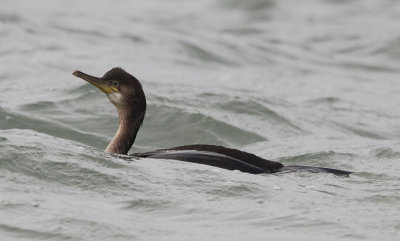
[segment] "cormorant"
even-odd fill
[[[98,88],[107,95],[111,103],[115,105],[119,116],[119,127],[117,132],[112,140],[106,148],[106,152],[126,155],[133,144],[140,127],[145,117],[146,105],[146,100],[144,92],[140,82],[133,76],[125,71],[121,68],[113,68],[101,77],[96,77],[77,71],[72,74],[90,83]],[[204,164],[231,170],[240,170],[240,171],[254,174],[298,171],[319,172],[332,173],[338,175],[349,175],[351,172],[340,170],[320,167],[300,166],[285,166],[281,163],[264,159],[253,154],[235,149],[212,145],[188,145],[165,149],[157,150],[149,152],[130,154],[137,157],[164,159],[171,159],[189,162]]]

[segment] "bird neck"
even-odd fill
[[[124,154],[126,155],[134,143],[137,134],[143,121],[144,113],[136,113],[133,111],[128,112],[123,110],[118,109],[119,119],[119,127],[117,132],[112,140],[107,147],[106,152],[120,154]]]

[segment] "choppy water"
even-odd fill
[[[331,0],[278,0],[130,1],[26,1],[1,0],[0,8],[0,240],[389,240],[400,240],[400,112],[400,2],[390,0],[335,1]],[[197,143],[215,144],[238,148],[287,164],[313,165],[357,171],[348,178],[324,174],[297,173],[270,175],[253,175],[206,166],[167,160],[138,159],[130,162],[102,152],[118,127],[116,112],[105,96],[96,89],[70,74],[77,69],[99,76],[114,66],[121,66],[141,80],[148,99],[148,113],[132,152]]]

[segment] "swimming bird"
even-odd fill
[[[112,104],[116,107],[119,117],[119,127],[114,137],[106,148],[106,152],[127,155],[135,140],[138,132],[144,120],[146,109],[146,98],[141,83],[133,76],[125,71],[121,68],[117,67],[110,70],[101,77],[97,77],[86,74],[80,71],[73,72],[73,75],[86,81],[98,88],[106,94]],[[239,150],[215,145],[187,145],[166,149],[157,150],[149,152],[131,154],[131,156],[144,158],[171,159],[182,161],[209,165],[230,170],[240,170],[240,171],[254,174],[298,171],[319,172],[332,173],[338,175],[348,175],[352,172],[328,168],[305,166],[285,166],[278,162],[267,160],[253,154]]]

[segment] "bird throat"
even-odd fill
[[[118,154],[122,154],[126,155],[134,143],[137,134],[143,121],[144,113],[135,113],[135,111],[126,111],[116,106],[118,111],[119,117],[119,127],[117,132],[112,140],[107,147],[106,152]]]

